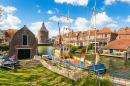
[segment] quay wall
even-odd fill
[[[80,70],[76,70],[76,71],[63,68],[64,67],[58,68],[55,66],[53,66],[46,62],[45,60],[41,59],[40,62],[41,62],[43,66],[52,71],[59,74],[71,79],[75,81],[80,81],[80,80],[84,74],[86,77],[88,74],[88,72],[84,72]]]

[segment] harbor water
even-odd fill
[[[125,59],[111,57],[101,56],[100,58],[100,62],[104,64],[107,70],[107,73],[111,76],[117,77],[120,78],[129,79],[130,81],[130,60],[123,60]],[[38,52],[42,54],[52,56],[52,50],[55,48],[52,46],[38,46]],[[86,58],[86,60],[95,61],[95,56],[89,55],[87,56],[86,56],[85,60]],[[70,53],[73,55],[79,57],[81,57],[81,54],[75,53]]]

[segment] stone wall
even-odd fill
[[[66,69],[62,67],[60,68],[55,67],[57,66],[53,66],[46,62],[45,60],[41,59],[40,61],[42,64],[44,66],[48,69],[54,72],[64,76],[71,79],[75,81],[80,81],[80,80],[84,74],[86,77],[88,74],[88,72],[84,72],[80,70],[75,71],[73,70]]]
[[[12,57],[10,56],[16,55],[17,56],[18,51],[17,53],[18,48],[25,49],[29,48],[30,50],[31,48],[31,57],[30,55],[31,59],[35,54],[36,56],[37,45],[37,41],[34,34],[25,26],[27,25],[24,25],[24,27],[17,31],[13,36],[10,42],[9,49],[9,56]],[[27,45],[23,45],[23,35],[27,35]]]

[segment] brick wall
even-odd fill
[[[25,26],[24,27],[17,31],[12,38],[12,39],[9,46],[9,55],[10,57],[14,55],[14,53],[17,57],[17,48],[32,48],[31,51],[31,56],[32,58],[35,54],[36,56],[37,45],[37,41],[34,34]],[[23,38],[22,40],[23,35],[27,35],[28,45],[24,45],[23,47]]]

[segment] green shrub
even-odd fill
[[[80,49],[84,46],[78,46],[78,49]]]
[[[116,55],[123,55],[120,53],[116,53]]]
[[[73,46],[70,44],[64,44],[65,46],[69,47]]]
[[[114,55],[112,52],[111,55]]]
[[[7,45],[0,45],[0,50],[5,51],[9,51],[9,46]]]
[[[120,53],[118,53],[118,55],[123,55]]]
[[[85,53],[86,51],[86,49],[87,48],[83,47],[80,49],[80,53]]]
[[[105,52],[105,54],[109,54],[109,52]]]
[[[76,46],[72,46],[70,49],[70,51],[74,53],[76,50]]]
[[[88,50],[91,50],[92,48],[92,43],[89,43],[88,48]]]

